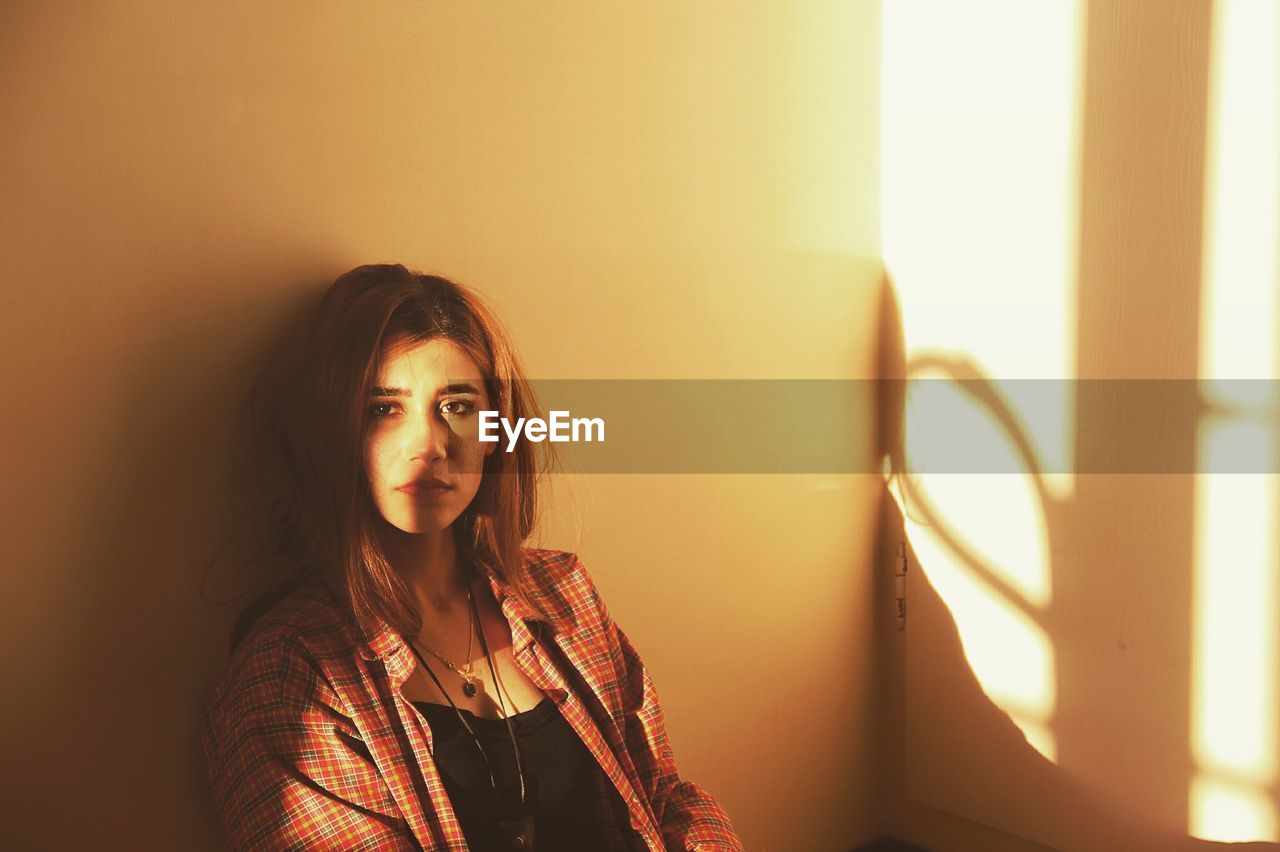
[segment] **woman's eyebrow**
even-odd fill
[[[469,394],[479,395],[481,392],[480,388],[474,384],[466,382],[454,383],[448,385],[440,391],[440,395]]]
[[[370,389],[370,397],[413,397],[412,389],[388,386],[376,386]],[[446,386],[439,391],[440,395],[468,394],[467,393],[479,395],[481,391],[477,386],[471,383],[454,383]]]

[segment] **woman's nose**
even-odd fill
[[[448,424],[443,418],[433,411],[414,419],[413,433],[409,435],[411,458],[443,459],[447,457],[449,444],[452,434]]]

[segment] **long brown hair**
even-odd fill
[[[371,636],[379,618],[402,634],[419,630],[420,620],[407,585],[390,564],[375,533],[377,513],[363,464],[363,441],[368,422],[368,395],[378,376],[381,357],[390,343],[447,339],[462,348],[481,369],[492,406],[508,419],[538,416],[537,404],[508,333],[474,292],[444,277],[414,272],[399,264],[362,265],[338,277],[324,294],[304,339],[282,349],[251,391],[247,411],[253,448],[243,460],[251,534],[270,561],[283,568],[283,580],[272,601],[306,578],[318,578],[333,591],[365,634]],[[521,551],[537,520],[538,480],[551,460],[544,446],[521,440],[512,451],[488,454],[478,494],[452,527],[461,556],[486,572],[499,576],[527,598],[528,584]]]

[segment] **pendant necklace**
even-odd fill
[[[512,849],[530,852],[535,849],[535,821],[529,810],[527,789],[521,749],[509,716],[501,704],[501,692],[499,692],[499,708],[513,748],[519,785],[521,811],[517,814],[499,814],[498,826]],[[487,774],[496,799],[498,792],[497,778],[492,765],[479,738],[467,720],[426,662],[410,643],[410,648],[455,712],[462,726],[470,736],[475,745]],[[498,675],[485,636],[481,631],[480,639],[491,674],[497,685]],[[474,618],[477,614],[476,607],[469,590],[469,600]],[[456,671],[459,671],[432,650],[427,649]]]
[[[470,583],[468,583],[469,619],[469,632],[466,664],[460,667],[430,647],[419,639],[419,643],[426,650],[441,661],[449,669],[453,671],[463,678],[464,682],[462,689],[465,696],[473,699],[479,691],[479,684],[478,679],[471,669],[471,657],[475,632],[475,618],[476,608],[473,601]]]

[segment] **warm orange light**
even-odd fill
[[[1274,790],[1278,778],[1276,729],[1277,605],[1276,477],[1271,473],[1276,442],[1274,382],[1238,382],[1242,379],[1274,379],[1278,353],[1275,338],[1277,263],[1276,233],[1280,225],[1280,176],[1277,171],[1280,24],[1273,0],[1218,0],[1215,11],[1205,218],[1206,225],[1200,368],[1207,403],[1218,409],[1202,422],[1199,435],[1199,481],[1196,498],[1195,598],[1190,746],[1197,771],[1189,787],[1189,832],[1195,836],[1216,841],[1279,840]],[[1241,459],[1251,461],[1253,472],[1224,473],[1229,461],[1236,471]]]
[[[1057,757],[1052,722],[1057,702],[1054,647],[1038,618],[1052,606],[1052,577],[1042,500],[1071,494],[1074,409],[1073,378],[1079,167],[1082,4],[1077,0],[1031,3],[1014,0],[889,2],[883,8],[882,173],[882,228],[885,263],[900,294],[908,362],[927,356],[973,369],[999,386],[1007,379],[1042,380],[1051,391],[1048,403],[1030,407],[1005,399],[1038,464],[1051,473],[1029,470],[1012,437],[979,404],[956,395],[938,415],[935,394],[909,395],[906,434],[911,461],[923,475],[913,480],[942,525],[917,524],[908,508],[908,532],[922,567],[955,618],[966,657],[986,693],[1020,726],[1030,743],[1049,759]],[[950,456],[958,433],[981,462],[964,474],[940,474],[929,469],[940,456]]]

